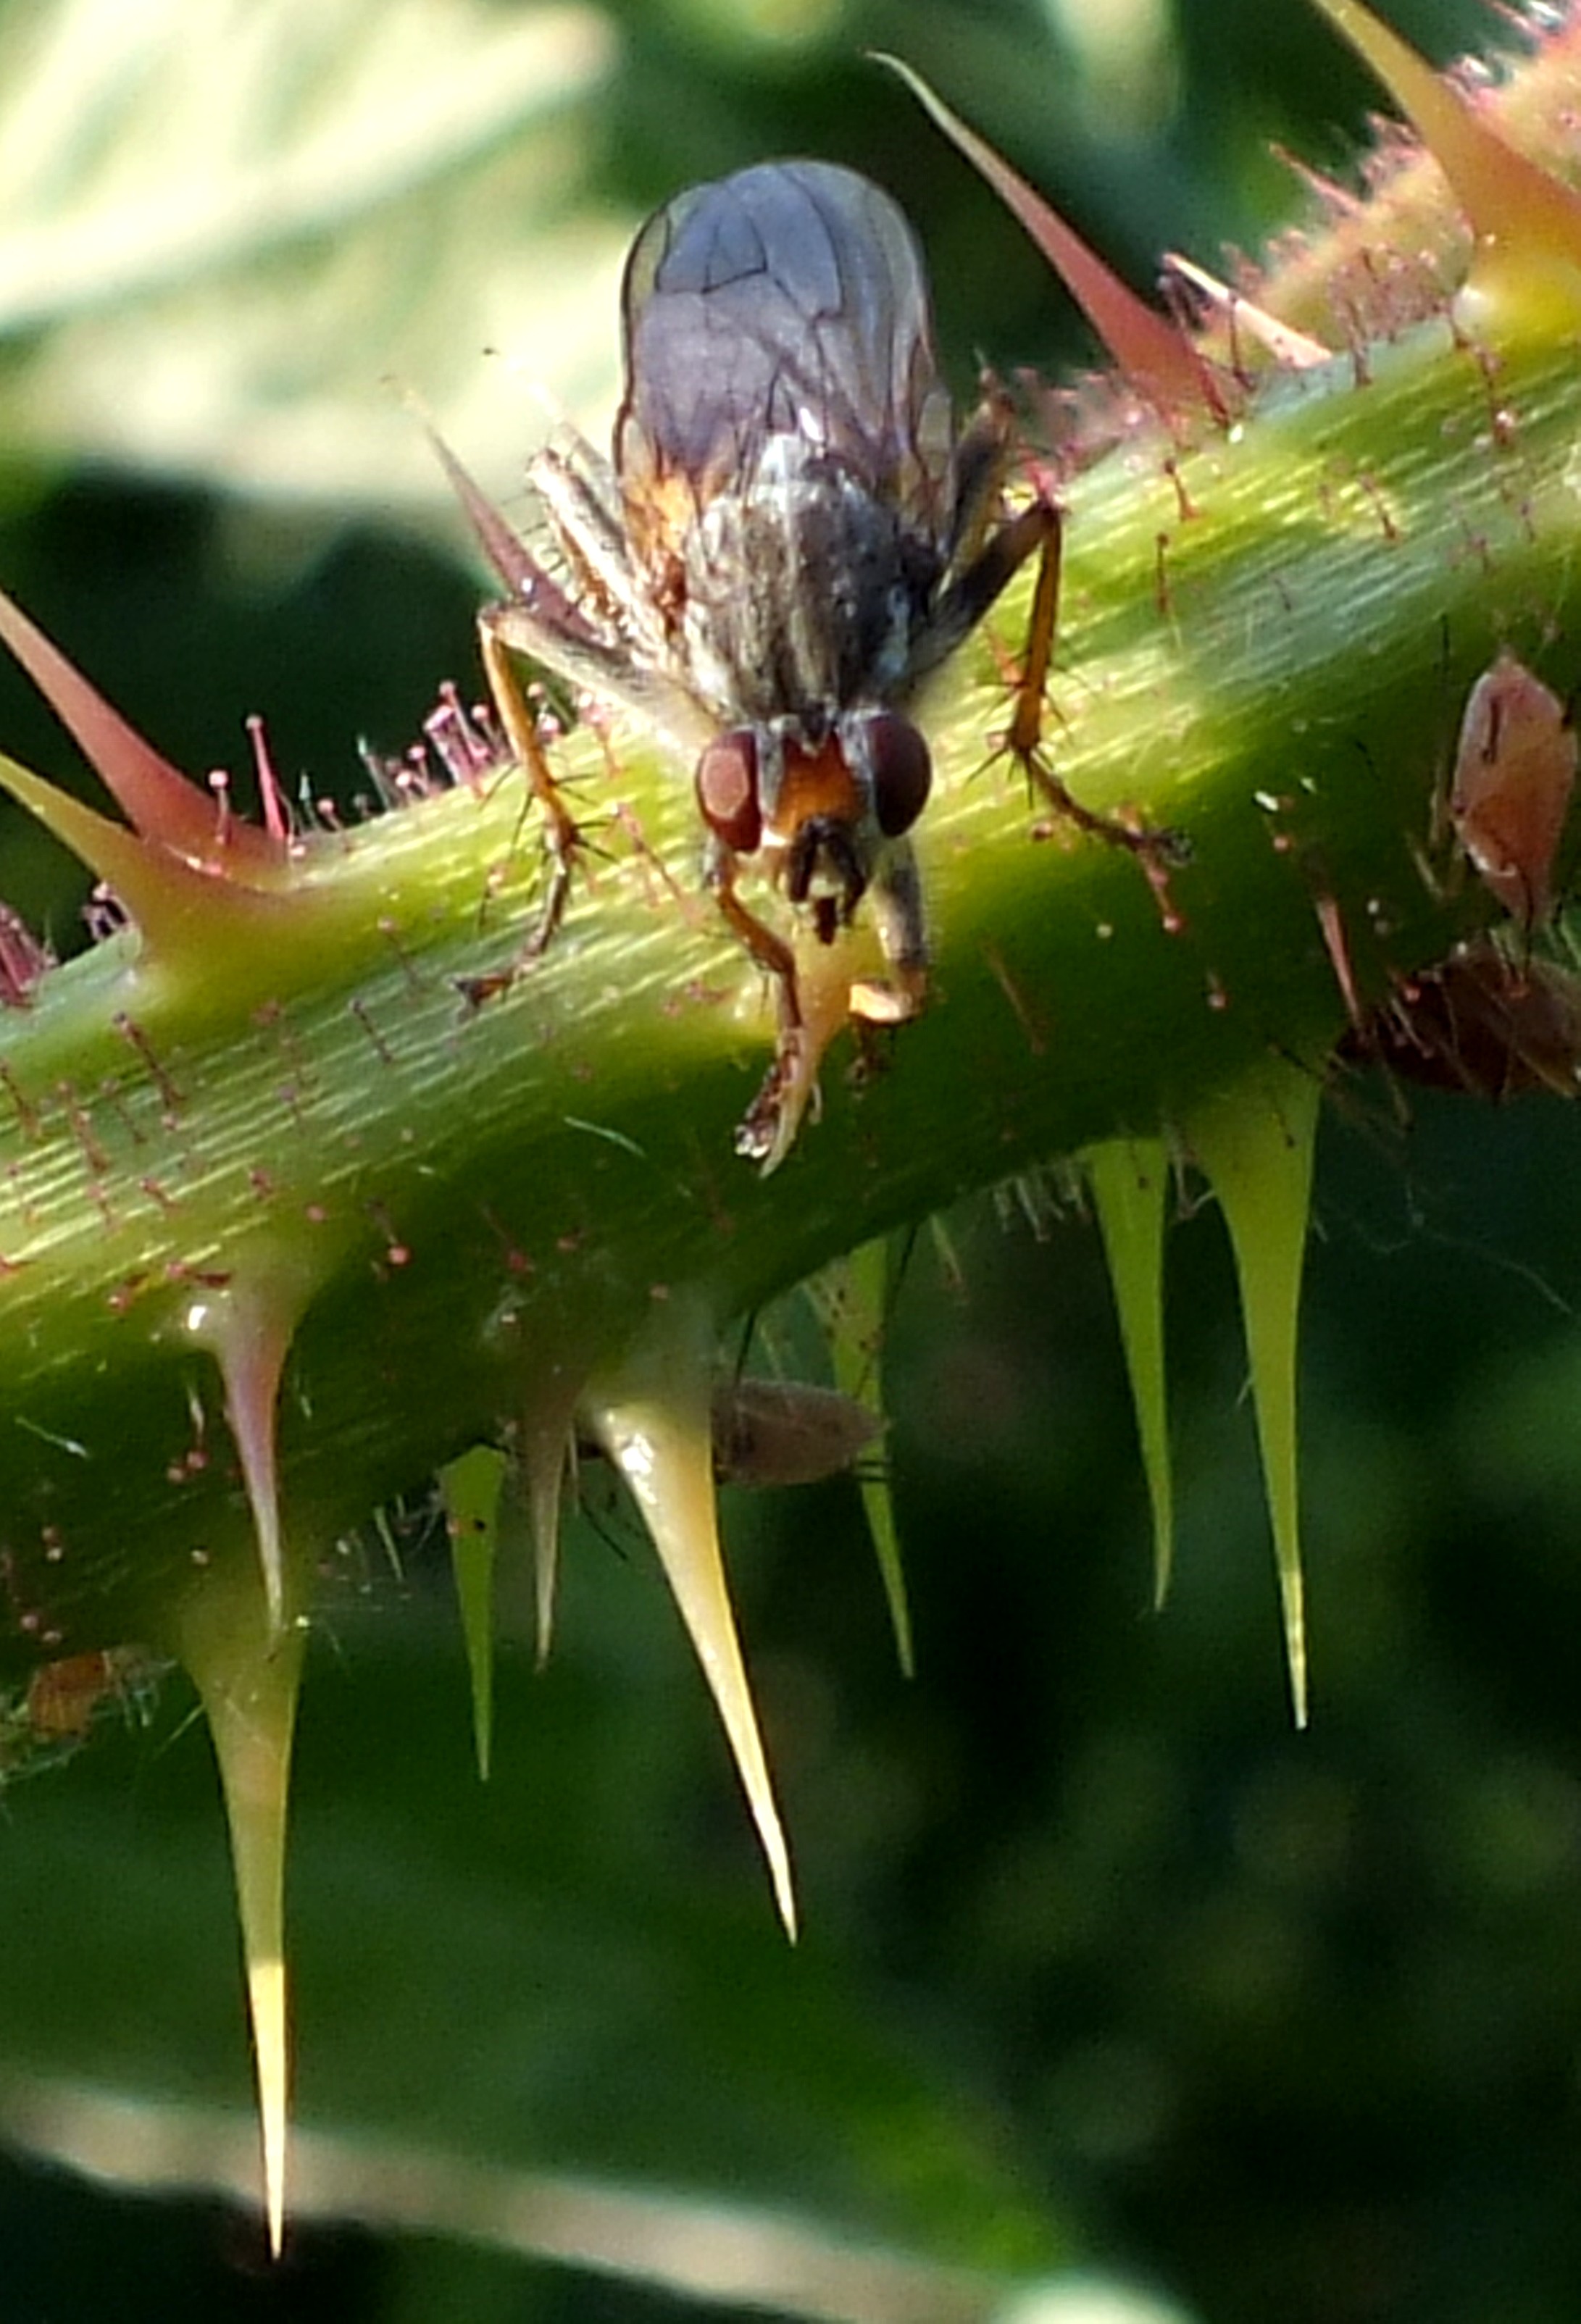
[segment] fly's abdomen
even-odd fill
[[[651,567],[672,546],[687,509],[699,517],[718,496],[737,496],[779,440],[793,440],[833,463],[917,529],[943,532],[953,500],[953,428],[948,394],[938,372],[923,264],[907,223],[891,198],[853,172],[822,162],[796,161],[756,167],[678,197],[648,221],[631,253],[622,293],[627,381],[615,439],[626,532],[638,565]]]

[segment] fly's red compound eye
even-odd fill
[[[931,766],[928,747],[920,731],[907,719],[895,714],[880,713],[867,723],[867,742],[874,808],[880,829],[887,838],[896,838],[909,831],[920,816],[930,793]]]
[[[758,755],[756,740],[750,729],[737,729],[719,736],[703,751],[697,768],[696,788],[699,810],[711,833],[734,853],[751,855],[761,845],[762,814],[758,793]]]

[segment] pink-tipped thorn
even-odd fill
[[[1232,417],[1241,399],[1234,380],[1198,353],[1175,326],[1136,296],[1031,187],[950,109],[913,69],[893,56],[874,51],[874,60],[894,69],[938,125],[1000,196],[1066,284],[1114,359],[1136,390],[1167,417],[1200,412],[1221,424]]]
[[[576,629],[583,621],[571,601],[533,558],[523,541],[442,438],[420,397],[405,390],[403,400],[423,429],[483,552],[509,595]]]
[[[126,723],[10,598],[0,593],[0,638],[50,703],[138,833],[189,863],[241,881],[280,872],[285,857],[280,843],[252,825],[232,820],[220,826],[212,799],[165,760]]]
[[[291,837],[289,808],[272,762],[264,718],[254,713],[245,721],[252,749],[265,832],[279,847],[284,850]]]
[[[1289,369],[1313,369],[1333,360],[1333,352],[1320,342],[1281,320],[1182,254],[1170,252],[1163,262],[1170,270],[1206,300],[1232,331],[1244,331]]]
[[[124,911],[110,918],[99,934],[113,934],[130,915],[153,954],[178,956],[207,943],[217,919],[227,914],[276,911],[285,903],[282,891],[256,887],[195,866],[189,859],[107,817],[0,754],[0,787],[25,808],[104,883]]]

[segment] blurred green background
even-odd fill
[[[1183,1520],[1172,1602],[1152,1618],[1147,1515],[1096,1234],[1055,1204],[983,1205],[948,1222],[958,1269],[920,1240],[895,1303],[889,1448],[913,1596],[920,1674],[899,1678],[853,1485],[732,1501],[733,1573],[800,1875],[803,1941],[781,1941],[723,1744],[648,1550],[615,1508],[578,1525],[552,1666],[506,1652],[494,1781],[475,1781],[462,1655],[422,1478],[390,1539],[348,1545],[327,1598],[303,1717],[291,1879],[305,2211],[282,2269],[217,2190],[254,2164],[228,1873],[208,1747],[175,1681],[64,1766],[6,1786],[0,1837],[0,2324],[207,2317],[638,2324],[705,2314],[1067,2324],[1179,2314],[1210,2324],[1564,2324],[1581,2285],[1581,1276],[1572,1113],[1411,1102],[1358,1080],[1336,1093],[1321,1150],[1302,1375],[1314,1726],[1292,1735],[1226,1248],[1211,1213],[1180,1224],[1170,1245],[1174,1425]],[[285,779],[356,798],[357,738],[399,752],[447,676],[474,687],[473,576],[393,378],[421,392],[457,446],[509,505],[548,391],[594,427],[613,394],[614,270],[636,217],[681,184],[777,152],[846,159],[892,188],[924,235],[951,374],[1090,361],[1091,347],[1018,233],[863,50],[904,54],[1144,288],[1160,249],[1255,248],[1300,202],[1274,144],[1342,169],[1375,94],[1301,0],[632,0],[612,8],[135,0],[122,7],[0,5],[0,579],[180,764],[243,766],[242,716],[263,709]],[[71,945],[81,885],[7,818],[0,895]],[[19,678],[0,669],[0,737],[18,758],[62,775],[73,755]],[[1488,32],[1491,11],[1395,0],[1391,18],[1437,59]],[[210,2189],[190,2202],[127,2196],[114,2181],[169,2175]]]

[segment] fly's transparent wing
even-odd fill
[[[656,213],[639,235],[627,264],[622,298],[626,375],[615,444],[629,533],[649,558],[717,492],[747,484],[767,442],[791,435],[844,464],[874,494],[930,528],[937,509],[948,504],[953,440],[951,413],[934,354],[927,281],[915,240],[895,203],[857,174],[831,164],[804,161],[760,166],[685,193]]]
[[[631,709],[645,724],[682,750],[695,755],[713,732],[705,714],[679,683],[633,653],[631,642],[612,623],[596,620],[545,569],[441,438],[430,429],[430,440],[485,554],[505,586],[508,597],[482,616],[487,631],[504,645],[538,661],[574,690],[606,705]],[[596,457],[590,484],[579,493],[575,484],[576,461],[540,458],[534,471],[569,554],[577,549],[569,512],[596,509],[599,477]],[[606,543],[599,524],[584,514],[585,567]],[[552,475],[565,479],[550,498],[545,480]]]

